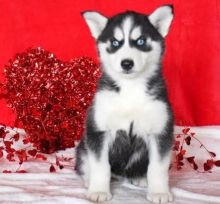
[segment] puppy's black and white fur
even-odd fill
[[[145,15],[130,11],[108,18],[96,12],[85,12],[83,15],[90,29],[93,36],[96,40],[103,72],[92,105],[88,110],[85,133],[77,149],[77,156],[76,169],[79,174],[83,176],[85,182],[88,187],[88,198],[93,201],[103,201],[111,199],[110,184],[111,175],[118,175],[126,177],[134,184],[142,186],[148,185],[147,199],[155,203],[164,203],[172,200],[173,198],[170,192],[168,182],[168,171],[170,163],[170,156],[173,134],[173,121],[172,112],[167,97],[167,93],[161,71],[161,61],[164,50],[164,38],[167,34],[173,17],[172,6],[162,6],[149,15]]]

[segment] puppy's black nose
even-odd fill
[[[131,70],[134,65],[134,61],[130,59],[125,59],[121,61],[121,67],[126,71],[127,71]]]

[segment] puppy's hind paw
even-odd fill
[[[105,192],[89,192],[87,195],[87,199],[92,201],[95,202],[102,202],[106,201],[111,200],[112,196],[111,193]]]
[[[147,179],[145,178],[132,178],[130,181],[133,185],[141,187],[147,187]]]
[[[167,193],[148,193],[147,195],[147,199],[152,202],[155,203],[159,204],[163,204],[168,202],[172,202],[173,200],[173,195],[169,192]]]

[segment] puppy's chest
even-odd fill
[[[100,129],[106,131],[111,131],[114,135],[116,131],[121,130],[129,131],[131,123],[133,123],[133,128],[134,134],[143,135],[161,132],[165,124],[167,119],[167,115],[166,106],[162,101],[155,100],[142,89],[138,87],[135,88],[131,87],[118,92],[108,91],[108,90],[97,93],[95,100],[95,120],[97,125]]]

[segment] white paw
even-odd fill
[[[147,199],[152,202],[155,203],[160,204],[170,202],[174,201],[173,200],[173,195],[169,192],[167,193],[148,193],[147,195]]]
[[[87,195],[87,199],[88,199],[94,202],[102,202],[110,200],[112,197],[111,193],[103,192],[89,192]]]
[[[145,178],[134,178],[136,179],[133,178],[130,180],[133,185],[141,187],[147,187],[147,179]]]

